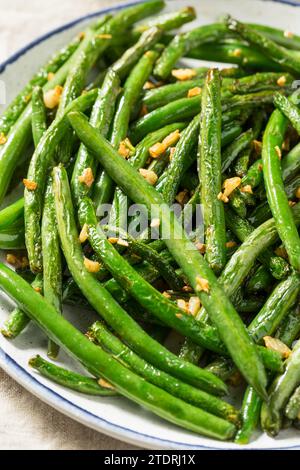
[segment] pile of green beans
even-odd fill
[[[33,320],[49,339],[47,356],[60,362],[60,348],[78,361],[88,372],[84,376],[38,356],[28,359],[30,366],[42,376],[76,392],[113,401],[116,394],[124,396],[170,422],[213,439],[231,440],[240,445],[249,443],[258,428],[275,437],[287,423],[297,428],[300,416],[300,109],[293,83],[299,76],[300,38],[271,27],[240,22],[231,18],[174,34],[173,30],[195,19],[195,11],[191,6],[171,13],[157,14],[164,6],[164,0],[149,0],[100,18],[44,64],[7,108],[0,121],[0,249],[5,250],[7,263],[0,263],[0,289],[17,304],[0,329],[5,338],[13,342]],[[91,324],[85,335],[64,318],[64,307],[80,304]],[[24,197],[16,198],[10,182],[25,154],[29,153],[28,171],[23,175]],[[184,57],[228,63],[227,68],[185,67]],[[243,394],[242,407],[232,405],[232,388],[238,382]],[[174,331],[183,339],[170,351],[166,337]],[[97,80],[89,81],[91,67],[97,67]],[[59,95],[53,106],[48,99],[58,91]],[[102,318],[96,324],[91,310]]]

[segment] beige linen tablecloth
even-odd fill
[[[76,450],[95,449],[127,450],[135,447],[121,442],[94,431],[68,418],[56,411],[33,396],[20,386],[0,369],[0,449],[49,449],[53,450],[68,449]],[[36,37],[48,31],[82,15],[118,3],[118,0],[53,0],[49,1],[31,0],[0,0],[0,62]]]

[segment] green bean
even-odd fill
[[[249,146],[249,145],[253,139],[253,133],[251,128],[236,138],[228,147],[226,147],[222,153],[222,172],[225,172],[235,160],[242,150]]]
[[[50,73],[55,73],[67,62],[78,47],[80,43],[80,39],[77,37],[66,46],[54,54],[46,64],[41,67],[41,68],[32,78],[19,94],[14,98],[0,118],[0,133],[7,135],[13,125],[21,115],[30,100],[32,91],[35,86],[43,86],[47,83]],[[52,87],[52,82],[50,86],[51,79],[50,81],[48,87]]]
[[[299,416],[300,412],[300,387],[297,387],[287,403],[285,410],[285,415],[290,419],[295,419]]]
[[[211,318],[218,328],[220,335],[237,366],[246,378],[255,388],[261,396],[265,397],[266,376],[257,352],[247,333],[242,321],[217,282],[215,277],[205,261],[188,239],[174,215],[164,203],[163,198],[129,165],[125,161],[120,159],[118,154],[106,140],[95,132],[80,113],[69,113],[69,119],[78,136],[98,158],[109,174],[127,195],[137,203],[145,204],[149,211],[152,207],[153,216],[160,219],[161,228],[172,228],[172,236],[164,240],[167,246],[186,276],[208,312]],[[209,292],[203,291],[201,285],[203,279],[208,282]]]
[[[252,243],[259,249],[258,258],[270,271],[273,276],[277,279],[282,279],[289,273],[289,265],[284,259],[277,256],[268,248],[277,241],[278,236],[273,219],[270,219],[256,229],[257,239]],[[239,239],[244,243],[245,239],[248,243],[248,236],[253,237],[254,229],[248,221],[237,216],[228,209],[226,212],[226,224]],[[298,214],[298,205],[295,210]],[[296,215],[296,218],[298,222],[298,215]],[[263,237],[265,241],[261,241]],[[258,243],[262,244],[258,247]]]
[[[46,108],[44,103],[43,92],[41,87],[34,87],[32,94],[32,125],[33,141],[36,148],[40,140],[47,128],[47,123]]]
[[[141,90],[144,84],[151,72],[155,61],[157,57],[157,53],[154,51],[147,51],[141,58],[135,67],[133,68],[124,85],[123,92],[120,97],[117,105],[110,138],[110,142],[117,150],[122,140],[126,138],[129,124],[131,110],[136,104]],[[114,184],[111,178],[104,172],[101,181],[101,198],[98,194],[98,205],[108,203],[113,195]],[[120,193],[117,197],[121,199]]]
[[[112,120],[115,107],[115,103],[119,92],[119,87],[120,81],[116,73],[111,68],[107,73],[102,86],[98,93],[90,118],[90,123],[101,132],[104,136],[108,135],[110,124]],[[79,205],[81,199],[90,194],[92,188],[85,184],[80,182],[79,178],[80,176],[86,168],[91,168],[93,175],[96,175],[97,162],[91,154],[87,150],[85,146],[81,145],[76,158],[73,171],[71,185],[72,183],[72,192],[76,205]]]
[[[235,442],[239,444],[248,444],[252,434],[259,422],[259,419],[261,407],[261,400],[256,393],[254,389],[250,386],[248,386],[244,394],[241,413],[242,417],[242,427],[238,431],[235,437]]]
[[[204,83],[204,78],[196,78],[192,80],[181,81],[174,83],[168,84],[155,88],[146,91],[143,97],[142,103],[145,105],[148,111],[152,111],[171,102],[187,96],[189,90],[198,87],[202,87]]]
[[[299,337],[300,329],[300,313],[299,302],[288,314],[279,326],[279,327],[276,333],[276,337],[279,337],[281,341],[282,341],[289,347],[291,347],[294,341]]]
[[[261,265],[251,277],[247,283],[247,292],[254,293],[259,291],[262,290],[268,291],[272,282],[273,282],[272,276],[269,271],[265,266]]]
[[[56,148],[69,128],[68,120],[66,118],[67,113],[71,110],[77,108],[83,110],[90,108],[93,104],[98,94],[98,90],[93,90],[73,101],[66,109],[65,114],[60,118],[55,120],[50,126],[43,136],[32,157],[28,172],[28,179],[36,183],[37,187],[33,192],[26,189],[24,194],[25,200],[25,217],[26,245],[31,269],[35,272],[43,270],[42,269],[40,222],[42,213],[44,191],[48,169],[52,164]]]
[[[233,170],[236,175],[242,178],[246,176],[250,160],[251,152],[251,146],[247,146],[244,151],[242,151],[235,161]]]
[[[201,369],[179,360],[178,358],[150,338],[136,322],[119,306],[105,289],[84,266],[82,251],[80,247],[73,211],[70,192],[66,172],[62,167],[54,167],[54,186],[57,221],[63,251],[70,271],[74,279],[91,305],[122,338],[139,354],[154,365],[193,384],[197,384],[219,393],[225,391],[225,386],[221,381],[217,382],[212,374],[206,376]],[[117,159],[121,161],[121,157],[116,153]],[[127,163],[122,159],[127,168]]]
[[[229,16],[225,21],[229,31],[232,31],[240,35],[244,39],[254,46],[269,58],[276,63],[279,64],[282,69],[292,73],[299,73],[300,69],[299,62],[299,55],[298,51],[294,51],[287,49],[282,46],[278,45],[273,41],[262,34],[261,34],[245,24],[241,23]]]
[[[54,199],[52,185],[52,178],[49,178],[46,188],[41,228],[42,245],[43,267],[43,290],[44,296],[49,303],[54,306],[57,312],[62,312],[62,267],[58,232],[55,212]],[[52,358],[56,358],[59,351],[57,345],[50,340],[48,347],[48,356]]]
[[[287,34],[285,33],[291,33],[288,31],[284,31],[280,29],[260,24],[252,24],[250,23],[247,25],[273,40],[279,44],[291,49],[295,49],[298,50],[300,45],[300,37],[294,34],[295,33]]]
[[[147,20],[147,22],[138,25],[134,27],[133,32],[133,36],[137,35],[154,26],[161,28],[163,31],[167,31],[178,28],[184,24],[188,22],[193,21],[196,17],[195,11],[193,7],[186,7],[177,11],[160,15],[157,17]]]
[[[19,220],[23,218],[24,210],[24,200],[25,199],[21,198],[15,202],[6,207],[0,211],[0,231],[6,230],[9,229],[19,223]]]
[[[201,181],[201,198],[203,210],[205,232],[206,254],[206,260],[215,273],[220,273],[226,262],[225,231],[225,219],[223,202],[218,199],[218,195],[221,191],[222,182],[221,177],[221,106],[220,77],[217,70],[211,69],[207,74],[202,96],[202,103],[199,144],[199,158],[198,162],[199,174],[199,181]]]
[[[269,392],[269,399],[268,404],[264,403],[262,407],[261,418],[261,423],[263,430],[273,437],[277,435],[280,429],[281,425],[283,408],[285,407],[291,395],[295,389],[300,383],[300,341],[298,341],[294,347],[291,354],[287,360],[285,371],[280,375],[276,377],[271,386]]]
[[[176,424],[197,432],[203,433],[212,437],[223,439],[229,439],[235,434],[235,428],[233,424],[219,418],[183,402],[160,389],[148,383],[119,363],[119,362],[90,341],[58,313],[43,297],[36,294],[32,295],[32,290],[28,284],[15,273],[1,263],[0,270],[0,284],[2,289],[20,305],[24,307],[31,318],[35,320],[43,331],[78,360],[92,373],[97,377],[102,376],[116,387],[117,392],[138,403],[158,415]]]
[[[88,377],[82,375],[55,365],[43,359],[41,356],[37,355],[29,360],[29,365],[39,372],[43,376],[69,389],[77,391],[77,392],[93,396],[115,396],[116,392],[107,388],[101,387],[96,379]]]
[[[22,308],[16,307],[10,314],[8,318],[5,322],[1,330],[1,332],[6,338],[13,339],[15,338],[23,331],[30,321],[30,319]],[[42,292],[43,284],[43,279],[41,274],[38,274],[32,283],[32,288],[38,292]]]
[[[5,250],[15,250],[24,249],[25,247],[24,230],[24,226],[19,226],[21,227],[16,226],[18,227],[13,227],[0,232],[0,249]]]
[[[239,417],[238,412],[234,407],[214,396],[195,388],[176,379],[170,375],[163,372],[152,366],[142,359],[132,351],[114,335],[108,331],[103,323],[97,322],[89,329],[89,334],[105,349],[111,352],[113,356],[129,365],[134,372],[142,376],[149,382],[160,387],[175,396],[206,411],[236,424],[239,424]]]
[[[300,166],[300,143],[298,143],[294,148],[290,150],[288,154],[283,157],[281,166],[282,168],[282,177],[285,182],[288,181],[294,177],[299,172]]]
[[[257,92],[267,90],[278,90],[282,88],[282,86],[290,86],[294,79],[291,75],[287,74],[267,72],[258,73],[237,79],[233,81],[232,85],[229,85],[229,89],[232,93],[237,94],[243,94]],[[279,80],[282,80],[283,85],[278,84]]]
[[[272,114],[265,131],[263,141],[262,156],[264,172],[264,178],[268,201],[275,221],[279,236],[284,244],[291,264],[296,270],[300,270],[300,239],[285,192],[281,172],[281,167],[277,148],[281,149],[287,124],[287,120],[279,110],[275,110]]]
[[[288,278],[277,285],[258,314],[257,314],[248,327],[248,330],[255,341],[256,342],[261,342],[264,336],[272,336],[280,323],[287,314],[292,306],[293,306],[300,292],[300,278],[298,274],[292,273]]]
[[[161,79],[166,79],[170,74],[175,65],[179,59],[187,54],[189,50],[194,49],[200,46],[204,43],[215,42],[226,35],[226,28],[224,25],[215,23],[210,25],[201,26],[188,32],[176,35],[163,52],[156,65],[153,73]]]
[[[293,127],[294,127],[298,134],[300,134],[300,113],[297,105],[293,102],[298,100],[298,91],[297,94],[293,96],[292,94],[289,99],[279,93],[274,93],[274,103],[277,109],[279,109],[282,113],[291,123]]]
[[[263,160],[259,159],[252,164],[248,170],[247,174],[244,176],[241,182],[241,186],[244,187],[242,186],[250,185],[252,189],[255,188],[260,185],[260,184],[263,180],[263,168],[262,161]]]
[[[246,67],[252,70],[259,70],[278,71],[282,70],[280,66],[259,51],[244,43],[237,41],[230,41],[229,43],[223,42],[212,43],[208,43],[191,50],[186,55],[187,57],[195,59],[227,63],[236,64],[242,67]]]

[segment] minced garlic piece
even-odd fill
[[[23,269],[29,266],[29,262],[27,257],[25,256],[17,256],[12,253],[8,253],[6,256],[6,261],[13,266],[18,269]]]
[[[251,185],[244,185],[246,186],[242,186],[240,189],[241,192],[246,193],[253,194],[252,188]]]
[[[4,145],[7,141],[7,139],[6,135],[2,132],[0,134],[0,145]]]
[[[158,228],[160,225],[160,220],[159,218],[155,218],[151,220],[150,227],[153,228]]]
[[[201,254],[205,254],[206,250],[206,245],[203,243],[197,242],[199,243],[195,243],[197,244],[195,245],[197,249]]]
[[[154,83],[150,82],[151,81],[146,81],[143,87],[143,89],[145,89],[146,90],[155,88],[155,87]]]
[[[278,86],[282,87],[286,85],[286,81],[287,81],[285,76],[283,74],[282,76],[278,78],[277,83]]]
[[[83,226],[79,236],[79,240],[81,244],[85,242],[88,238],[88,225],[85,223]]]
[[[189,285],[185,285],[184,287],[183,285],[182,291],[185,292],[192,292],[193,290]]]
[[[195,296],[191,296],[188,303],[188,312],[193,316],[195,316],[199,311],[201,306],[200,299],[197,297]]]
[[[169,152],[169,161],[171,161],[174,155],[176,148],[177,147],[170,147]]]
[[[153,185],[157,182],[158,178],[158,177],[154,171],[142,168],[138,170],[142,177],[151,185]]]
[[[187,202],[188,198],[188,191],[189,190],[185,189],[181,191],[176,195],[175,200],[182,206]]]
[[[93,173],[91,168],[86,168],[85,170],[84,168],[82,175],[78,176],[79,182],[83,183],[88,187],[90,188],[92,185],[94,181],[94,178]]]
[[[232,53],[233,56],[236,57],[241,57],[242,53],[242,50],[238,48],[236,48]]]
[[[128,159],[130,155],[130,151],[128,147],[126,145],[124,141],[121,141],[119,145],[118,152],[123,158]]]
[[[162,142],[162,143],[166,148],[169,147],[170,147],[177,143],[180,137],[180,134],[179,129],[177,129],[171,133],[164,138]]]
[[[149,153],[152,158],[157,158],[163,154],[165,152],[166,148],[164,144],[159,142],[157,142],[149,148]]]
[[[277,338],[276,338],[269,336],[268,336],[263,337],[263,338],[266,348],[279,352],[284,359],[288,358],[290,355],[292,351],[291,350],[287,345]]]
[[[117,244],[119,239],[115,237],[109,237],[108,240],[111,244]]]
[[[168,292],[164,291],[162,294],[165,298],[170,299],[171,297],[171,296]]]
[[[117,244],[121,246],[128,247],[129,245],[128,241],[125,240],[121,238],[118,238],[117,243]]]
[[[197,276],[196,281],[196,289],[200,291],[203,291],[207,293],[209,292],[210,288],[208,280],[203,278],[199,276]]]
[[[290,31],[286,30],[285,32],[284,30],[284,37],[288,38],[292,38],[294,37],[294,33],[293,33]]]
[[[23,181],[23,183],[27,190],[32,191],[36,190],[37,186],[38,186],[36,182],[32,181],[29,180],[24,178]]]
[[[274,253],[278,256],[283,258],[288,259],[288,257],[286,249],[283,247],[277,247],[274,251]]]
[[[111,390],[115,390],[115,387],[107,381],[105,379],[101,378],[98,380],[98,384],[103,388],[109,389]]]
[[[187,302],[183,299],[177,299],[177,305],[179,309],[180,307],[180,309],[185,311],[186,313],[188,310],[188,306]]]
[[[262,148],[262,142],[255,139],[252,142],[253,147],[255,152],[257,155],[261,154]]]
[[[180,319],[181,317],[182,319],[183,315],[179,313],[175,314],[176,317]]]
[[[276,153],[279,159],[281,160],[282,156],[282,153],[280,148],[277,144],[275,147],[275,149]]]
[[[85,38],[86,34],[85,32],[80,32],[78,35],[79,40],[83,40]]]
[[[189,90],[188,91],[187,97],[189,98],[200,95],[202,91],[203,90],[199,87],[195,87]]]
[[[42,290],[41,287],[40,287],[36,286],[38,287],[33,287],[33,288],[37,293],[41,293]]]
[[[222,192],[217,195],[218,199],[226,203],[228,202],[228,197],[236,188],[240,186],[241,182],[241,178],[239,177],[233,177],[225,180],[223,184],[223,194]]]
[[[296,202],[294,201],[289,200],[288,203],[290,207],[294,207],[296,204]]]
[[[58,85],[53,89],[49,90],[44,94],[44,102],[45,106],[49,109],[53,109],[58,106],[61,96],[63,92],[63,87]]]
[[[196,76],[197,73],[196,70],[189,68],[184,68],[180,69],[175,69],[171,71],[172,76],[176,78],[178,80],[183,81],[188,80]]]
[[[220,192],[217,197],[218,199],[219,200],[225,202],[223,203],[227,203],[229,202],[229,198],[224,194],[221,192]]]
[[[236,246],[238,244],[234,241],[228,241],[227,243],[226,241],[226,245],[225,243],[226,248],[232,248]]]
[[[99,272],[101,266],[99,262],[91,260],[85,257],[84,258],[84,264],[87,271],[91,273],[95,273]]]
[[[49,72],[47,76],[47,80],[50,81],[54,78],[55,74],[53,72]]]
[[[289,151],[290,149],[290,140],[288,136],[283,142],[282,145],[282,150]]]

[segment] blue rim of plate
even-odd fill
[[[46,403],[63,413],[89,427],[91,427],[99,432],[101,431],[117,439],[123,439],[128,442],[135,444],[139,443],[142,446],[146,444],[158,444],[161,449],[165,444],[168,448],[179,449],[212,450],[227,450],[224,448],[201,445],[191,445],[179,442],[155,437],[117,425],[95,415],[70,401],[45,385],[35,378],[0,347],[0,366],[10,375],[16,379],[22,377],[22,385],[33,394]],[[72,21],[50,31],[32,41],[12,55],[5,61],[0,64],[0,74],[4,72],[7,66],[13,63],[30,50],[47,39],[76,25],[84,21],[103,14],[119,10],[142,2],[141,0],[124,3],[96,11],[90,14],[84,15]],[[300,449],[300,444],[293,446],[262,448],[247,447],[247,450],[283,450]],[[297,7],[300,7],[300,3],[297,3],[291,0],[271,0],[271,1]],[[244,447],[238,446],[236,450],[242,449]],[[235,450],[231,446],[229,450]]]

